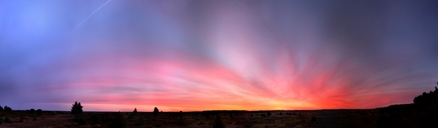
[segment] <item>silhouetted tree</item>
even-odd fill
[[[37,109],[36,112],[38,115],[42,115],[42,109]]]
[[[29,112],[31,113],[35,113],[35,109],[31,108]]]
[[[83,112],[82,108],[84,107],[80,105],[82,104],[79,102],[78,104],[77,100],[73,105],[71,111],[72,114],[81,114]]]
[[[267,112],[267,116],[270,117],[271,115],[271,113],[269,112]]]
[[[159,111],[157,107],[155,107],[153,113],[154,117],[156,117],[158,115]]]
[[[3,107],[1,105],[0,107],[0,112],[4,111],[3,110]]]
[[[4,111],[7,112],[12,112],[12,109],[10,107],[6,106],[4,106]]]
[[[437,93],[438,89],[436,86],[434,92]],[[437,85],[438,87],[438,83],[437,81]]]
[[[137,109],[135,108],[133,112],[133,114],[136,114],[137,113]]]
[[[419,127],[434,127],[438,126],[438,123],[436,123],[436,119],[438,118],[438,89],[436,86],[434,91],[429,91],[429,93],[425,92],[424,92],[420,95],[415,97],[413,101],[416,109],[416,112],[421,114],[421,117],[425,117],[421,119]]]

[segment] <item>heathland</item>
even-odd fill
[[[73,104],[70,111],[45,111],[40,109],[18,110],[13,110],[9,106],[0,107],[0,127],[117,127],[136,127],[140,128],[149,127],[156,127],[175,128],[179,127],[196,128],[224,128],[222,127],[231,128],[300,128],[317,127],[340,128],[349,128],[353,127],[358,128],[395,127],[438,127],[438,122],[435,120],[438,119],[438,90],[435,86],[435,91],[426,92],[414,98],[413,103],[409,104],[392,105],[387,107],[368,109],[311,110],[284,110],[266,111],[224,110],[210,111],[188,112],[165,112],[159,111],[159,108],[154,108],[147,112],[139,112],[134,107],[132,112],[82,112],[83,106],[77,102]]]

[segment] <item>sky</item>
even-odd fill
[[[23,110],[34,108],[69,111],[76,100],[84,106],[84,111],[132,111],[135,107],[140,111],[153,111],[154,106],[163,111],[242,110],[286,110],[309,109],[376,108],[396,104],[412,103],[414,97],[425,91],[432,91],[438,81],[438,2],[433,0],[410,1],[372,0],[361,1],[343,0],[174,0],[47,0],[40,1],[23,0],[0,0],[0,105]]]

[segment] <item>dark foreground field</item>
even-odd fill
[[[37,114],[24,111],[15,111],[8,113],[1,113],[0,117],[3,121],[0,127],[152,127],[188,127],[192,128],[219,127],[224,126],[228,128],[282,128],[333,127],[333,128],[340,127],[348,128],[355,127],[363,128],[386,127],[437,127],[438,117],[436,112],[431,113],[423,110],[419,111],[420,108],[415,108],[411,105],[402,105],[400,106],[393,106],[385,108],[360,110],[313,110],[279,111],[217,111],[195,112],[162,112],[155,118],[151,112],[139,112],[135,114],[131,112],[85,112],[76,116],[66,112],[55,112],[47,111]]]

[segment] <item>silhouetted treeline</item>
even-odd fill
[[[411,104],[391,105],[384,108],[380,108],[380,115],[378,123],[380,127],[438,127],[438,122],[435,120],[438,119],[438,89],[436,86],[434,91],[430,91],[429,93],[425,92],[420,95],[415,97],[412,101],[415,103]]]
[[[4,107],[3,109],[0,105],[0,112],[4,111],[5,112],[12,112],[12,108],[8,107],[9,106],[4,106]]]
[[[430,106],[428,105],[438,106],[438,89],[436,86],[434,91],[430,91],[429,93],[425,92],[423,92],[423,94],[418,96],[414,98],[414,104],[421,106]]]

